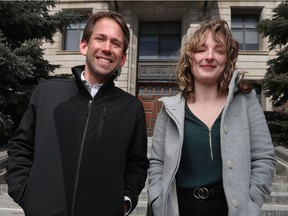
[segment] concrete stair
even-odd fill
[[[287,169],[288,165],[286,161],[287,158],[279,153],[286,154],[288,155],[288,150],[282,148],[278,151],[276,150],[277,153],[276,156],[278,163],[281,159],[281,164],[280,169],[277,169],[274,179],[273,184],[273,190],[270,197],[268,199],[264,204],[262,208],[263,212],[263,216],[288,216],[288,180]],[[8,196],[7,191],[7,186],[4,181],[5,172],[6,170],[4,169],[7,157],[6,152],[1,152],[0,157],[0,209],[4,207],[5,208],[18,209],[18,215],[24,215],[21,212],[21,208]],[[140,194],[138,204],[134,210],[130,215],[133,216],[146,216],[148,195],[147,197],[147,181],[145,187]],[[148,142],[148,158],[151,154],[151,137],[149,137]]]
[[[263,216],[287,216],[288,214],[288,176],[283,176],[277,175],[274,177],[273,188],[272,193],[268,199],[265,203],[262,208],[263,210]]]
[[[288,149],[280,146],[276,146],[275,149],[275,157],[277,161],[276,170],[276,174],[274,178],[273,184],[273,188],[272,192],[270,196],[263,206],[262,208],[263,210],[263,216],[287,216],[288,214]]]
[[[275,157],[277,161],[276,170],[276,175],[279,175],[288,176],[288,149],[281,146],[276,146],[275,149]]]
[[[142,191],[139,197],[139,199],[138,204],[134,210],[130,215],[131,216],[146,216],[147,208],[147,202],[148,198],[147,193],[147,185]]]
[[[6,170],[5,168],[7,164],[7,160],[8,156],[7,155],[7,151],[1,151],[0,154],[0,184],[4,184],[5,182],[4,177],[5,179]]]

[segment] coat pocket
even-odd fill
[[[248,205],[247,212],[248,213],[244,215],[262,216],[262,211],[260,207],[250,199]]]

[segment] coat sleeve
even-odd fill
[[[168,116],[165,110],[166,109],[162,107],[157,117],[157,118],[154,129],[152,141],[151,153],[150,162],[150,166],[148,172],[148,209],[149,215],[153,215],[152,205],[155,200],[159,197],[161,188],[162,177],[163,173],[164,161],[164,151],[165,137],[168,118]]]
[[[21,205],[21,201],[25,190],[26,184],[30,174],[30,170],[33,162],[34,150],[34,140],[35,128],[36,116],[35,101],[36,95],[35,90],[31,97],[29,105],[27,110],[23,116],[21,121],[18,127],[15,132],[14,136],[8,141],[8,155],[7,172],[5,178],[8,185],[8,193],[13,199],[17,203]]]
[[[146,180],[147,176],[147,170],[149,166],[149,162],[147,156],[147,142],[146,125],[146,121],[144,109],[141,102],[139,103],[137,114],[137,120],[135,124],[135,129],[133,133],[132,137],[127,154],[126,166],[125,173],[125,196],[128,196],[131,200],[132,205],[130,213],[135,208],[138,202],[138,197],[145,185]]]
[[[257,99],[254,91],[253,90],[248,106],[248,116],[250,132],[251,154],[251,173],[250,192],[250,196],[252,200],[261,207],[270,194],[272,189],[272,183],[275,170],[274,147],[271,138],[267,123],[262,109]]]

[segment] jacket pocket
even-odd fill
[[[156,216],[163,216],[164,212],[163,211],[163,202],[161,197],[159,195],[151,204],[152,213],[154,213],[151,215]]]
[[[21,188],[22,192],[21,192],[22,194],[19,201],[19,204],[22,208],[25,204],[25,202],[27,198],[27,191],[28,191],[27,187],[28,189],[29,177],[26,182],[23,186],[23,188]]]
[[[247,213],[246,215],[257,216],[262,216],[262,211],[260,207],[250,199],[248,204]]]
[[[103,108],[101,117],[98,130],[97,136],[101,136],[103,130],[104,124],[106,117],[106,106],[103,107]]]

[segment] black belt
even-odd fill
[[[212,199],[225,198],[225,194],[223,189],[213,188],[181,188],[177,187],[177,192],[179,195],[192,197],[198,200]]]

